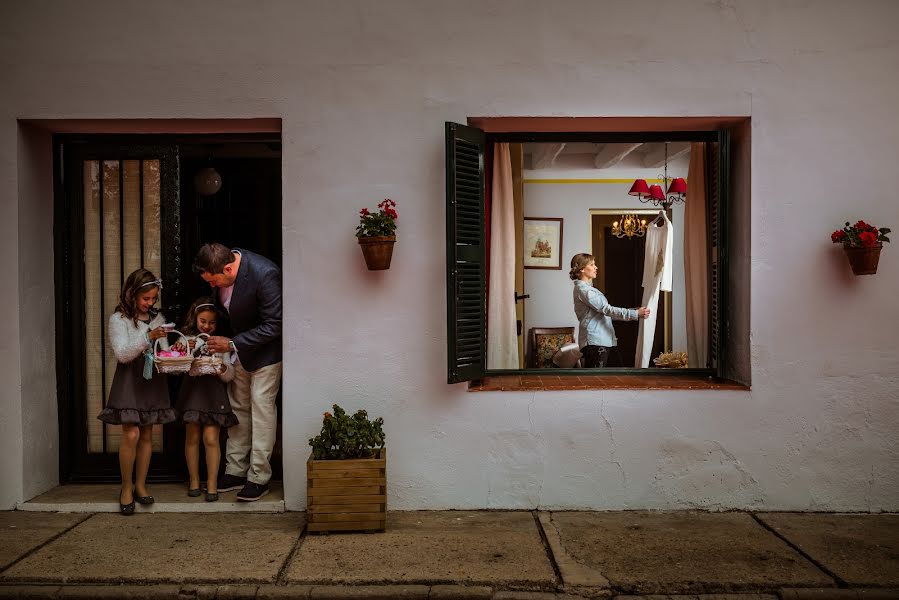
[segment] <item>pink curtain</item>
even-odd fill
[[[693,143],[691,147],[687,195],[685,206],[684,243],[688,361],[690,367],[706,368],[708,361],[708,321],[709,317],[707,224],[705,143]]]
[[[515,302],[515,231],[513,185],[510,150],[508,142],[494,145],[489,234],[490,244],[488,288],[487,341],[487,369],[519,369],[518,343]]]

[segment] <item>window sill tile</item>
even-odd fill
[[[541,375],[511,376],[505,375],[488,377],[476,383],[470,383],[468,390],[472,392],[489,391],[552,391],[575,390],[713,390],[748,391],[749,387],[733,381],[712,379],[702,376],[662,376],[654,375],[629,377],[609,375],[592,375],[563,377],[556,375]]]

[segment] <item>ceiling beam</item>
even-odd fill
[[[567,143],[555,143],[551,144],[541,144],[537,146],[532,156],[532,170],[552,168],[557,157],[565,147]]]
[[[608,168],[616,165],[629,154],[643,144],[641,143],[608,143],[603,145],[600,151],[595,154],[594,161],[595,167],[598,169]]]
[[[646,154],[643,163],[646,168],[659,168],[665,165],[665,148],[663,142],[657,150],[652,151]],[[673,142],[668,144],[668,161],[670,162],[689,152],[691,146],[690,142]]]

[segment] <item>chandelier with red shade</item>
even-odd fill
[[[636,179],[627,194],[638,197],[642,203],[650,203],[661,208],[666,211],[674,204],[685,202],[687,189],[686,181],[682,178],[669,178],[667,174],[668,156],[668,142],[665,142],[664,174],[659,177],[667,190],[658,184],[648,185],[645,179]]]

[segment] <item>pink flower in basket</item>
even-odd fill
[[[158,352],[158,356],[164,358],[176,358],[186,356],[186,352],[182,352],[178,350],[173,349],[171,350],[166,350]]]

